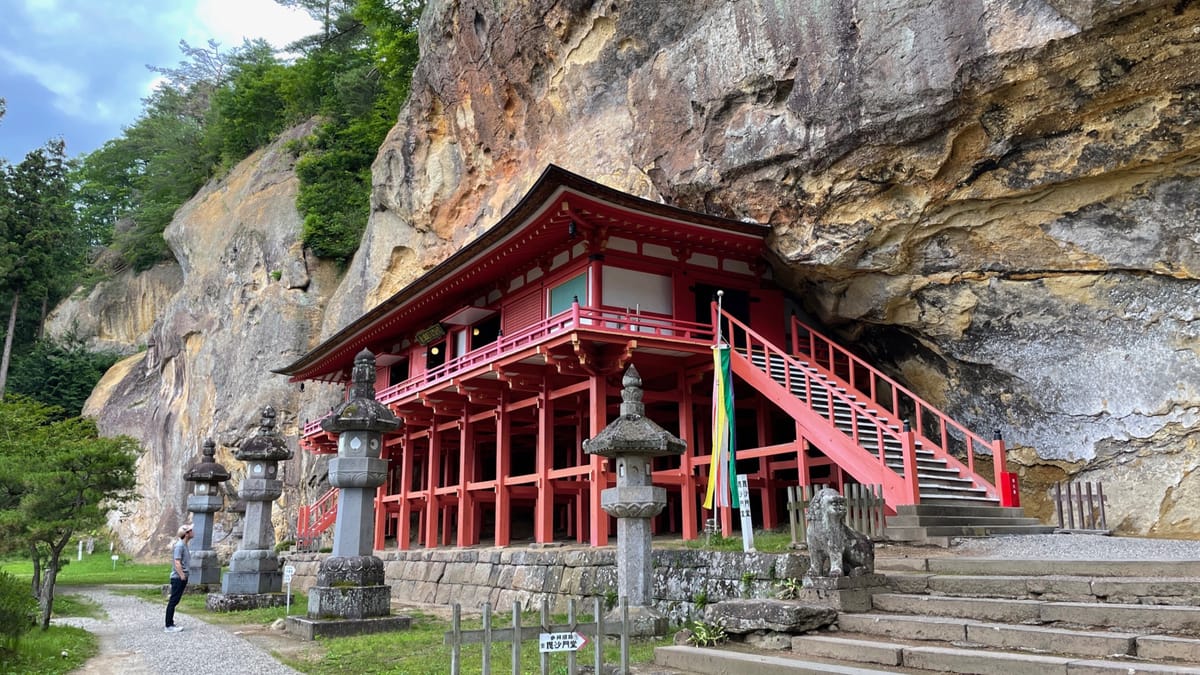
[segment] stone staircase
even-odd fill
[[[872,612],[839,613],[837,631],[822,631],[790,637],[790,650],[777,653],[674,647],[656,649],[656,664],[692,673],[755,673],[764,675],[806,673],[948,673],[1065,675],[1165,673],[1200,674],[1200,561],[1101,561],[1013,560],[945,557],[924,559],[880,559],[879,571],[887,575],[887,589],[872,598]]]

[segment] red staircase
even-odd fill
[[[768,341],[723,311],[718,318],[735,354],[731,360],[733,372],[797,420],[807,439],[860,483],[882,485],[888,510],[898,514],[888,519],[887,537],[893,540],[943,542],[954,536],[1037,533],[1053,530],[1023,515],[1012,494],[1001,494],[995,486],[1011,484],[1012,476],[1005,474],[1005,447],[1002,438],[989,443],[904,387],[810,327],[793,318],[791,354]],[[975,471],[976,456],[983,449],[994,458],[994,483]]]
[[[330,528],[336,520],[338,495],[340,491],[336,488],[332,488],[311,505],[301,505],[298,514],[296,546],[298,550],[309,551],[316,550],[321,534]]]

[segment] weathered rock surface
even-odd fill
[[[333,279],[316,274],[297,246],[299,217],[282,214],[293,180],[283,163],[238,182],[232,176],[189,204],[167,234],[184,273],[183,286],[151,332],[155,346],[112,372],[92,402],[108,431],[137,431],[162,459],[145,477],[144,521],[159,519],[165,498],[205,432],[229,444],[253,429],[253,410],[268,402],[285,411],[285,431],[302,415],[326,409],[333,392],[312,386],[303,399],[267,373],[395,291],[496,222],[550,161],[630,193],[710,213],[771,224],[776,276],[812,313],[932,401],[984,434],[997,427],[1008,438],[1030,502],[1046,479],[1075,474],[1105,482],[1110,522],[1129,532],[1200,537],[1197,445],[1200,440],[1200,328],[1196,306],[1200,238],[1200,4],[1175,0],[834,0],[822,3],[592,0],[429,0],[422,22],[421,56],[408,102],[375,162],[372,217],[361,248],[326,305]]]
[[[729,599],[711,605],[705,609],[705,620],[724,627],[728,633],[743,634],[759,631],[771,631],[787,633],[801,633],[825,627],[837,621],[837,611],[829,607],[809,605],[793,601],[762,599]]]
[[[985,435],[999,428],[1015,449],[1029,502],[1043,488],[1037,481],[1075,473],[1110,485],[1110,521],[1129,532],[1200,536],[1188,513],[1200,506],[1192,449],[1200,436],[1200,368],[1196,309],[1200,181],[1200,6],[1151,0],[1032,2],[884,0],[793,5],[762,2],[604,3],[539,0],[514,6],[464,0],[429,2],[412,98],[376,161],[375,211],[363,245],[326,316],[326,335],[494,222],[549,161],[627,191],[699,210],[772,224],[777,277],[800,296],[812,313],[913,384],[914,389]]]
[[[216,459],[231,471],[233,487],[244,477],[244,464],[232,458],[230,448],[239,445],[257,430],[260,410],[268,403],[280,411],[280,427],[295,448],[300,401],[298,388],[268,371],[310,348],[323,301],[322,290],[332,287],[333,271],[308,259],[299,244],[301,221],[295,208],[296,182],[285,138],[247,160],[180,209],[164,234],[179,263],[182,280],[145,337],[145,349],[123,360],[107,373],[85,405],[85,414],[96,417],[103,433],[132,435],[148,450],[138,463],[140,501],[127,505],[110,517],[123,551],[140,555],[167,556],[169,538],[186,514],[187,487],[182,474],[199,459],[203,438],[212,437],[218,445]],[[295,506],[303,472],[298,461],[280,465],[286,489],[281,504]],[[214,541],[220,545],[234,525],[229,509],[236,499],[227,496],[225,510],[217,514]],[[278,508],[275,515],[277,532],[294,531],[294,518]],[[121,308],[94,307],[101,316],[121,313]],[[119,305],[125,295],[111,293]],[[132,329],[125,336],[141,339]]]

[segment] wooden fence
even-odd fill
[[[567,623],[556,625],[551,622],[548,602],[543,600],[539,625],[522,626],[521,603],[513,603],[511,627],[493,628],[490,602],[483,605],[482,629],[467,631],[461,630],[461,606],[457,603],[452,604],[452,630],[445,633],[444,643],[451,646],[451,675],[459,675],[462,667],[461,647],[465,644],[482,644],[481,671],[484,675],[492,674],[491,653],[493,643],[511,643],[511,671],[513,675],[521,675],[521,658],[522,642],[538,641],[540,654],[540,675],[549,675],[552,653],[565,652],[567,675],[578,675],[577,648],[561,649],[561,644],[569,644],[570,636],[586,637],[593,646],[593,673],[614,672],[604,668],[603,655],[606,631],[601,599],[597,597],[594,601],[594,621],[580,624],[576,620],[576,600],[568,599]],[[614,633],[619,635],[621,649],[619,670],[614,671],[619,675],[630,673],[629,660],[629,645],[630,637],[627,599],[622,597],[619,604],[621,621]],[[542,644],[546,642],[558,642],[550,645],[553,651],[542,651]]]
[[[1058,528],[1065,531],[1109,534],[1106,516],[1106,500],[1101,482],[1082,481],[1080,482],[1056,483],[1051,491],[1051,499],[1054,504]]]
[[[868,485],[851,483],[844,486],[844,493],[847,509],[846,524],[853,529],[873,539],[882,539],[885,523],[885,502],[883,496],[882,485]],[[791,534],[791,546],[797,547],[806,545],[806,526],[805,513],[811,498],[825,485],[810,485],[787,487],[788,509]]]

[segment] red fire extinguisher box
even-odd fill
[[[1000,478],[999,492],[1000,494],[1001,506],[1010,507],[1020,507],[1020,498],[1019,483],[1017,474],[1013,472],[1002,472]]]

